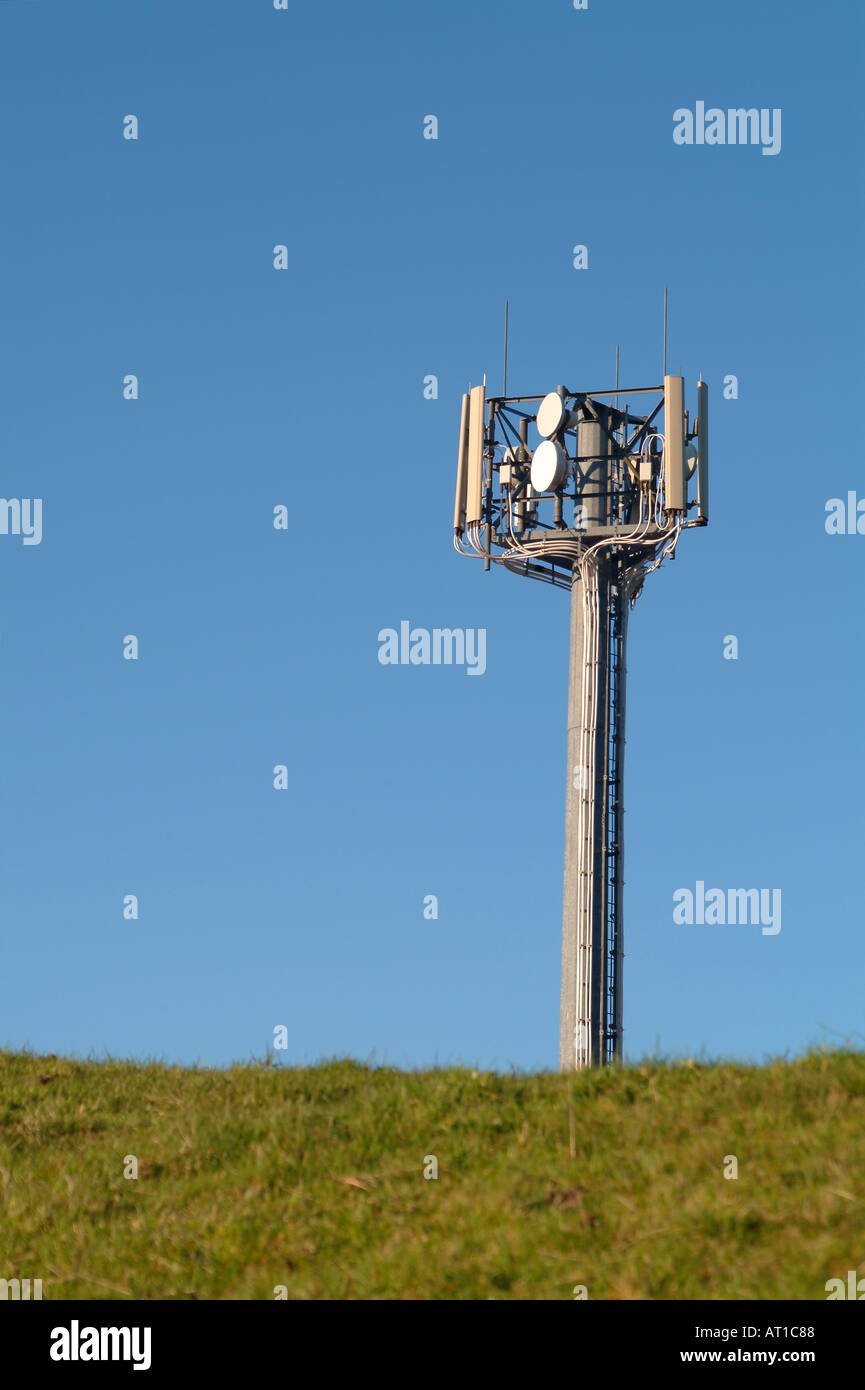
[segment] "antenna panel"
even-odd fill
[[[664,379],[664,395],[665,429],[664,455],[665,509],[669,512],[684,512],[686,508],[686,482],[684,448],[684,380],[681,376],[666,375]]]
[[[698,491],[698,519],[708,523],[708,460],[709,456],[708,439],[708,406],[709,388],[705,382],[700,381],[697,385],[698,412],[697,429],[698,458],[697,465]]]
[[[478,522],[482,519],[483,456],[484,432],[485,391],[483,386],[473,387],[470,392],[467,461],[466,524]]]
[[[458,462],[454,514],[454,531],[461,535],[465,528],[466,512],[467,466],[468,448],[469,395],[465,393],[462,398],[459,435]]]

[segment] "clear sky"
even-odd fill
[[[617,343],[625,385],[660,381],[663,285],[670,289],[669,368],[712,388],[712,517],[647,584],[631,618],[626,779],[625,1050],[760,1058],[863,1037],[863,535],[827,535],[826,502],[865,489],[858,421],[862,376],[862,6],[853,0],[589,1],[440,0],[436,5],[255,0],[0,0],[0,492],[43,501],[42,543],[0,534],[0,669],[3,718],[0,1043],[54,1052],[224,1063],[265,1053],[284,1024],[287,1062],[347,1054],[410,1066],[449,1061],[530,1069],[557,1065],[568,645],[568,595],[455,556],[451,514],[460,395],[470,380],[501,390],[503,302],[510,298],[510,391],[612,387]],[[696,885],[782,890],[782,930],[675,924],[672,894]],[[417,627],[485,628],[486,668],[381,665],[377,633],[404,620]],[[782,147],[674,144],[674,111],[697,105],[782,110]],[[573,269],[574,245],[588,246],[588,269]],[[123,139],[125,116],[139,118],[138,140]],[[139,638],[139,660],[123,659],[126,636]],[[135,894],[140,917],[124,920],[124,898]]]

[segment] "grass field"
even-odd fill
[[[865,1277],[865,1055],[843,1050],[765,1066],[654,1063],[563,1078],[555,1074],[501,1075],[453,1068],[413,1073],[341,1060],[301,1069],[263,1063],[211,1071],[0,1052],[0,1278],[42,1278],[44,1299],[274,1299],[282,1286],[289,1299],[573,1299],[575,1285],[585,1285],[589,1299],[826,1299],[825,1282],[857,1268]],[[723,1176],[731,1154],[739,1161],[736,1180]]]

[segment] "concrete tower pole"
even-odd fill
[[[624,749],[625,644],[628,604],[617,560],[609,554],[596,554],[581,568],[575,565],[572,578],[567,745],[567,770],[559,1070],[568,1071],[601,1064],[621,1054],[622,996],[622,778]]]
[[[585,865],[580,846],[579,816],[586,771],[582,766],[581,738],[582,724],[583,650],[585,623],[582,581],[578,566],[573,567],[570,618],[570,661],[567,717],[565,847],[559,1059],[560,1072],[576,1069],[577,983],[577,958],[582,927],[578,891]]]
[[[615,896],[614,922],[615,928],[611,964],[614,983],[612,988],[614,1041],[613,1058],[620,1061],[623,1054],[623,965],[624,955],[623,922],[624,858],[624,805],[623,784],[625,761],[626,696],[627,684],[627,643],[628,621],[631,606],[630,593],[619,581],[616,590],[616,599],[619,637],[618,650],[611,655],[616,679],[614,749],[617,781],[615,792],[615,863],[613,879]]]

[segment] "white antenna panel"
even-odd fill
[[[466,524],[479,522],[482,518],[483,456],[484,432],[485,386],[476,386],[470,392],[467,461]]]
[[[664,464],[664,479],[665,509],[669,512],[684,512],[686,508],[686,484],[684,458],[684,377],[668,375],[664,379],[665,440],[663,460]]]

